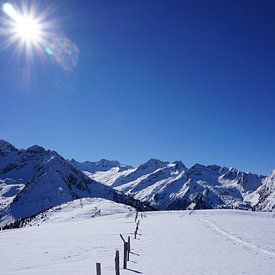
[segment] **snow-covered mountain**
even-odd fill
[[[82,171],[85,171],[90,173],[94,173],[100,171],[107,171],[113,168],[117,168],[119,170],[117,171],[122,171],[127,170],[132,168],[131,166],[122,164],[120,162],[116,161],[112,161],[104,159],[101,160],[97,162],[86,161],[84,162],[79,162],[73,159],[71,159],[70,162],[72,165]]]
[[[141,209],[194,209],[217,208],[232,208],[266,210],[270,211],[274,208],[275,202],[275,171],[268,177],[243,172],[233,168],[228,168],[215,165],[207,165],[196,164],[188,169],[180,160],[170,163],[155,159],[150,160],[136,168],[121,164],[117,161],[102,160],[98,162],[85,162],[81,163],[74,160],[68,161],[54,151],[48,150],[36,145],[27,149],[20,150],[4,140],[0,140],[0,225],[21,218],[32,216],[58,205],[82,198],[103,198],[130,205]]]
[[[78,198],[87,197],[108,197],[110,192],[107,187],[90,179],[80,171],[67,162],[67,161],[54,151],[46,150],[39,146],[35,146],[31,147],[26,150],[19,150],[7,142],[2,140],[0,142],[0,178],[2,183],[0,189],[1,197],[1,204],[0,215],[2,220],[11,220],[29,216],[36,214],[58,204],[70,201]]]
[[[139,208],[143,208],[143,204],[107,186],[93,180],[86,175],[54,151],[48,150],[36,145],[31,147],[26,150],[19,150],[9,143],[0,139],[0,224],[6,223],[18,219],[31,216],[57,205],[81,198],[90,197],[104,198],[127,204],[133,205]]]
[[[206,165],[196,164],[189,169],[180,161],[176,161],[172,163],[164,162],[156,159],[152,159],[147,162],[134,169],[129,169],[122,172],[112,169],[105,172],[99,172],[92,174],[86,173],[90,178],[108,185],[141,201],[145,202],[158,209],[214,208],[241,208],[248,209],[252,206],[250,201],[254,194],[255,190],[261,186],[265,177],[263,176],[242,172],[236,169],[223,167],[215,165],[204,166]]]
[[[275,170],[273,170],[269,176],[264,180],[263,184],[257,191],[257,192],[259,196],[258,202],[255,206],[255,209],[263,211],[274,211],[275,209]]]

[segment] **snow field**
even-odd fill
[[[176,275],[189,274],[258,274],[264,275],[275,274],[275,219],[271,213],[260,213],[232,210],[217,210],[154,212],[147,213],[144,219],[139,215],[140,224],[137,241],[133,235],[135,228],[135,212],[124,206],[102,200],[85,202],[81,211],[75,206],[80,202],[75,202],[73,206],[65,205],[62,219],[60,209],[55,213],[50,213],[47,222],[42,223],[38,227],[38,221],[34,221],[34,226],[0,232],[1,249],[0,254],[0,274],[6,275],[15,274],[55,274],[95,274],[95,264],[99,261],[102,265],[102,275],[109,274],[114,274],[114,258],[116,249],[120,250],[120,265],[122,269],[122,261],[123,243],[119,236],[120,233],[126,238],[131,235],[131,252],[127,270],[121,269],[121,274]],[[86,204],[90,206],[86,210],[90,209],[96,205],[97,209],[101,208],[103,216],[92,218],[84,213]],[[69,215],[73,216],[70,221]]]
[[[142,242],[138,243],[138,247],[140,254],[139,264],[142,268],[144,274],[217,274],[275,274],[275,236],[274,232],[275,220],[271,215],[265,215],[265,213],[259,213],[255,214],[251,212],[238,211],[212,210],[204,211],[193,211],[190,216],[188,211],[170,212],[158,212],[147,215],[148,218],[142,220],[141,226],[142,234]]]

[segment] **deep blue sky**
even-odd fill
[[[134,1],[124,0],[68,1],[43,1],[43,5],[53,9],[50,19],[56,21],[56,28],[69,38],[80,49],[79,62],[73,72],[68,73],[51,62],[46,54],[41,58],[34,52],[33,63],[28,62],[22,55],[17,54],[14,46],[4,49],[2,37],[0,44],[0,136],[20,148],[38,144],[57,151],[65,157],[80,160],[116,159],[124,163],[136,165],[153,157],[170,161],[181,159],[187,166],[197,163],[231,166],[247,171],[268,174],[275,165],[275,1],[271,0],[191,0],[144,0]]]

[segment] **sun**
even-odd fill
[[[14,30],[15,34],[21,39],[26,42],[35,43],[39,43],[42,37],[42,29],[40,25],[35,19],[30,16],[26,16],[28,17],[20,17],[16,22]]]
[[[16,8],[16,7],[9,3],[5,3],[2,7],[4,12],[9,18],[7,22],[9,32],[11,36],[11,41],[15,42],[18,41],[29,49],[35,46],[41,46],[45,40],[45,33],[44,26],[39,17],[37,17],[33,11],[24,9],[21,13]]]
[[[34,0],[32,1],[21,1],[21,7],[10,3],[5,3],[1,6],[5,16],[0,17],[0,35],[5,38],[0,40],[3,49],[11,47],[15,48],[16,54],[12,56],[19,60],[23,60],[20,58],[26,58],[27,63],[33,65],[38,58],[44,61],[46,57],[53,63],[66,71],[72,71],[78,63],[80,49],[68,38],[60,30],[59,20],[53,20],[56,11],[55,7],[45,5],[43,1]]]

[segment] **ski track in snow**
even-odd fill
[[[200,221],[206,224],[213,229],[219,234],[222,235],[228,239],[239,244],[244,247],[254,251],[262,253],[275,257],[275,252],[273,251],[268,250],[258,246],[246,241],[232,233],[230,233],[226,231],[214,223],[204,218],[196,218]]]

